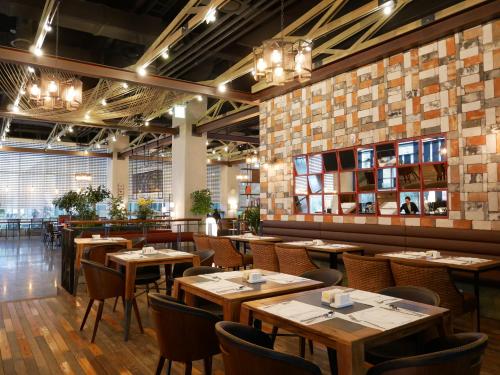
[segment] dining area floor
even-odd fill
[[[88,301],[85,284],[80,284],[76,298],[57,286],[60,249],[46,249],[38,239],[1,241],[0,264],[4,267],[0,281],[8,280],[7,291],[13,291],[4,294],[0,303],[0,374],[151,374],[155,372],[158,359],[158,349],[151,312],[145,294],[138,296],[138,305],[144,328],[144,334],[140,333],[137,323],[132,320],[130,340],[123,341],[123,327],[124,313],[121,304],[113,312],[113,303],[106,303],[95,342],[91,344],[92,328],[90,324],[81,332],[80,327]],[[490,337],[483,364],[481,374],[488,375],[498,374],[500,366],[500,321],[492,319],[482,318],[482,330]],[[306,350],[306,358],[319,365],[325,375],[330,371],[326,348],[315,344],[313,354]],[[299,354],[299,339],[293,336],[278,336],[275,346],[276,350],[292,354]],[[217,354],[213,360],[213,374],[224,374],[222,356]],[[184,364],[173,362],[172,374],[184,374]],[[193,374],[203,374],[203,361],[193,362]],[[470,330],[470,319],[464,318],[458,322],[458,329]],[[96,307],[90,312],[89,320],[94,321],[97,311]],[[271,332],[272,327],[264,324],[263,331]],[[31,267],[27,267],[25,259],[30,259]]]

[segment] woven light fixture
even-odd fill
[[[256,81],[264,81],[268,84],[273,85],[282,85],[296,79],[301,82],[307,81],[311,78],[312,64],[311,43],[304,40],[287,40],[284,36],[283,32],[284,16],[284,1],[281,1],[281,37],[264,41],[262,45],[253,49],[253,58],[254,62],[253,75]]]

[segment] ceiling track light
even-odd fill
[[[207,12],[204,19],[207,24],[209,24],[215,22],[217,17],[217,13],[216,9],[212,7]]]
[[[227,86],[225,82],[221,83],[220,83],[217,88],[218,92],[223,93],[227,92]]]

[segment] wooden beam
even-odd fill
[[[139,155],[152,148],[167,146],[172,145],[172,137],[164,137],[164,138],[152,140],[145,143],[141,145],[118,153],[118,158],[122,159],[129,156],[134,155]]]
[[[112,154],[106,153],[86,152],[88,153],[77,151],[58,150],[52,149],[39,149],[31,148],[17,147],[2,145],[0,148],[0,152],[16,152],[25,153],[44,154],[59,155],[74,156],[89,157],[112,158]]]
[[[313,84],[342,73],[347,72],[362,66],[367,65],[388,56],[408,50],[408,49],[428,43],[475,25],[489,21],[496,18],[500,15],[500,11],[499,0],[494,0],[490,2],[451,16],[437,22],[427,25],[423,24],[421,28],[378,44],[369,49],[364,50],[336,61],[332,63],[313,70],[311,80],[304,83],[295,82],[282,86],[271,87],[256,94],[260,101],[268,100],[299,88]],[[220,119],[216,121],[221,121],[225,119]]]
[[[133,132],[143,133],[166,134],[177,135],[180,129],[165,127],[153,122],[147,127],[143,126],[139,127],[128,127],[116,122],[103,124],[84,122],[68,122],[66,121],[62,124],[82,127],[86,127],[116,130],[132,131]],[[16,120],[23,123],[32,123],[55,124],[56,122],[49,119],[40,118],[36,118],[19,113],[15,113],[3,110],[0,110],[0,117],[11,118],[16,121]]]
[[[199,126],[194,130],[196,134],[200,135],[207,132],[211,132],[246,121],[250,119],[258,119],[259,115],[259,106],[254,106],[233,114],[205,123]]]
[[[163,89],[179,92],[204,95],[211,97],[220,98],[248,104],[256,104],[255,98],[249,93],[239,91],[228,88],[225,93],[221,93],[213,86],[166,77],[151,75],[141,77],[136,72],[124,69],[85,62],[64,58],[45,55],[37,57],[27,51],[1,46],[0,49],[0,60],[9,63],[28,65],[35,67],[58,70],[88,77],[107,79]]]
[[[240,135],[226,134],[207,132],[207,137],[208,139],[225,141],[240,142],[258,145],[260,142],[259,137],[243,136]]]

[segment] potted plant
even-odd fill
[[[191,212],[196,215],[204,216],[205,217],[212,212],[212,200],[210,192],[207,188],[202,190],[198,190],[191,193],[191,197],[192,203]]]
[[[127,220],[128,218],[128,212],[126,208],[122,198],[120,197],[114,197],[112,196],[109,202],[109,214],[112,220]]]
[[[139,198],[137,202],[138,207],[137,210],[136,215],[138,219],[140,219],[144,220],[152,218],[154,211],[152,207],[153,201],[152,199],[143,198]]]
[[[247,208],[244,214],[244,218],[247,222],[251,231],[255,234],[259,234],[260,224],[260,206],[253,206],[255,207],[251,207]]]
[[[53,200],[54,206],[66,212],[66,214],[70,216],[70,218],[78,213],[77,208],[79,205],[81,199],[79,193],[71,190],[64,194],[60,197]]]

